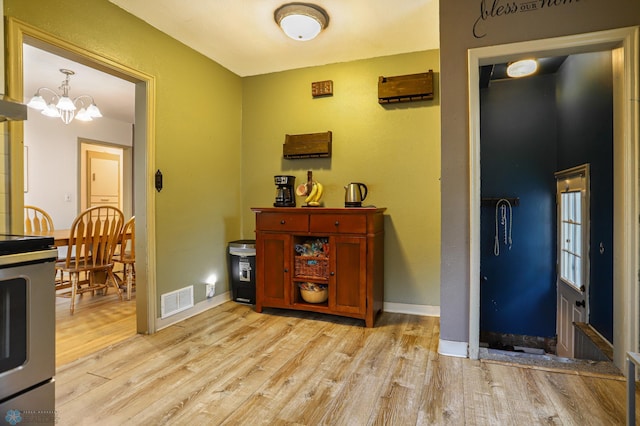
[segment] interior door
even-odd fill
[[[120,181],[121,171],[120,156],[104,152],[87,151],[87,192],[88,207],[92,207],[98,205],[107,205],[116,207],[122,209],[120,189]]]
[[[567,357],[574,357],[574,322],[588,322],[589,266],[589,164],[562,171],[556,173],[557,191],[557,321],[557,355]]]

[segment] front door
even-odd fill
[[[565,357],[574,357],[574,322],[588,322],[589,252],[589,164],[555,173],[557,184],[557,292],[557,355]]]

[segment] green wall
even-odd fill
[[[271,206],[275,198],[274,174],[294,174],[301,183],[309,169],[326,187],[326,205],[340,208],[344,202],[344,185],[355,180],[367,183],[371,192],[366,202],[387,208],[385,247],[385,301],[421,305],[439,305],[440,177],[440,109],[438,93],[435,100],[384,107],[377,103],[377,77],[410,74],[434,69],[437,88],[439,77],[438,50],[392,56],[244,78],[239,77],[105,0],[58,0],[54,8],[49,0],[5,0],[5,13],[53,35],[156,78],[156,165],[164,174],[164,189],[156,195],[157,289],[159,314],[159,295],[189,285],[201,283],[212,273],[218,274],[217,295],[228,290],[225,261],[227,241],[252,237],[255,223],[250,207]],[[285,134],[320,132],[333,131],[333,154],[332,159],[282,160],[282,150]],[[311,81],[334,81],[334,97],[315,99],[311,98]],[[195,303],[204,300],[204,286],[195,286]]]
[[[54,3],[48,0],[4,0],[5,13],[62,39],[138,70],[156,77],[156,166],[164,173],[164,190],[156,194],[157,288],[158,295],[189,285],[201,283],[212,273],[218,274],[218,295],[226,290],[226,274],[225,253],[227,241],[240,238],[240,194],[242,87],[241,78],[200,54],[155,29],[105,0],[59,0]],[[195,285],[195,303],[204,299],[204,286]]]
[[[382,107],[377,101],[377,77],[411,74],[433,69],[438,83],[439,59],[438,50],[433,50],[248,77],[243,79],[242,209],[244,238],[254,238],[255,218],[249,208],[272,206],[275,197],[274,174],[290,174],[296,176],[297,184],[306,181],[306,170],[312,170],[315,178],[325,185],[325,204],[329,207],[344,207],[344,185],[353,181],[366,183],[370,194],[365,203],[387,208],[385,222],[385,302],[439,306],[440,222],[440,112],[439,99]],[[286,160],[281,157],[285,134],[298,134],[328,131],[333,133],[332,155],[331,159],[308,159]],[[311,82],[333,80],[334,92],[333,97],[311,98]]]

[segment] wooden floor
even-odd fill
[[[56,297],[56,368],[90,354],[126,339],[135,336],[136,332],[135,303],[135,292],[131,300],[126,300],[120,301],[115,291],[110,290],[106,296],[86,294],[76,297],[75,314],[69,314],[70,298]]]
[[[229,302],[152,335],[140,335],[59,368],[56,377],[56,409],[60,424],[113,425],[261,425],[530,425],[534,424],[601,425],[625,424],[625,382],[619,377],[608,378],[562,373],[438,355],[439,318],[385,313],[378,319],[375,328],[364,328],[361,321],[314,314],[272,310],[257,315],[249,306]]]

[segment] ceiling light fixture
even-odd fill
[[[507,69],[507,76],[515,78],[528,76],[536,72],[537,68],[537,61],[533,59],[527,59],[514,62],[508,64]]]
[[[328,26],[329,21],[329,17],[325,10],[316,5],[304,3],[289,3],[278,8],[274,13],[274,18],[276,22],[282,29],[287,36],[295,40],[302,41],[306,41],[314,39],[320,32]]]
[[[62,95],[51,89],[44,87],[38,89],[27,105],[33,109],[40,110],[43,115],[50,117],[60,117],[65,124],[69,124],[74,118],[81,121],[91,121],[95,118],[103,117],[101,113],[92,97],[88,95],[81,95],[72,99],[69,96],[70,84],[70,76],[75,74],[74,71],[67,69],[58,70],[66,76],[58,89],[62,91]],[[41,92],[49,92],[52,96],[48,104],[43,97]],[[80,108],[76,114],[77,107]]]

